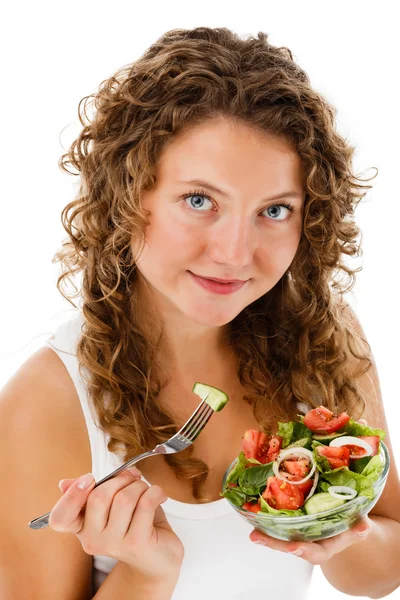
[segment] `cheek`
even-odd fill
[[[300,236],[296,235],[289,235],[285,237],[269,238],[267,243],[261,246],[259,254],[263,269],[278,273],[283,272],[288,268],[293,259],[298,247]]]
[[[198,255],[202,250],[203,243],[201,229],[188,226],[189,225],[178,220],[165,215],[163,219],[159,217],[152,219],[146,231],[146,238],[150,248],[150,254],[154,257],[161,258],[162,263],[179,262],[183,262],[189,258]]]

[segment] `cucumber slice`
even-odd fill
[[[335,498],[328,492],[322,492],[313,495],[309,500],[307,500],[303,507],[307,514],[314,514],[329,510],[340,506],[346,503],[347,501],[339,498]]]
[[[313,433],[312,438],[318,441],[320,441],[324,440],[329,441],[338,437],[346,435],[345,433],[333,433],[331,434],[314,434]]]
[[[208,405],[212,407],[215,412],[221,411],[228,401],[229,399],[227,395],[221,390],[212,386],[198,382],[196,382],[191,390],[196,394],[203,400],[205,400]]]

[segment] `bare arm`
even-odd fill
[[[364,595],[375,599],[382,598],[396,590],[400,584],[400,523],[386,517],[371,515],[370,518],[373,524],[367,539],[353,545],[334,556],[320,566],[327,580],[337,589],[343,593],[357,596]]]
[[[133,571],[126,563],[119,561],[105,580],[93,598],[93,600],[114,600],[116,597],[120,600],[141,600],[145,598],[147,600],[170,600],[180,574],[172,574],[168,580],[163,579],[158,581],[144,579]]]

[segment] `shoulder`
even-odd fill
[[[29,521],[51,509],[60,499],[59,480],[65,478],[75,478],[91,470],[90,450],[84,444],[89,442],[83,435],[76,408],[80,400],[74,396],[74,387],[64,366],[52,349],[44,347],[31,356],[17,371],[0,391],[0,480],[8,484],[3,486],[0,498],[0,538],[4,543],[0,545],[0,588],[9,590],[8,598],[26,598],[26,586],[29,581],[31,598],[91,598],[92,568],[92,557],[86,554],[75,535],[55,532],[50,527],[39,533],[28,528]],[[14,577],[17,572],[23,577]]]
[[[51,440],[62,449],[64,444],[69,452],[76,447],[76,452],[71,453],[71,458],[82,464],[81,469],[85,468],[88,464],[91,471],[90,447],[89,441],[85,435],[84,419],[76,389],[72,380],[62,361],[52,349],[43,347],[26,360],[0,391],[0,437],[6,437],[8,432],[14,432],[15,436],[25,431],[41,431],[43,435],[36,438],[49,444]]]

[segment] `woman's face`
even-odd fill
[[[148,283],[161,309],[180,313],[198,324],[213,327],[228,324],[247,306],[273,288],[289,267],[295,255],[302,233],[302,208],[304,196],[301,161],[295,150],[282,139],[256,132],[244,124],[237,124],[223,119],[208,122],[187,131],[168,145],[159,162],[156,187],[142,194],[142,206],[151,212],[145,234],[147,242],[137,262],[138,271]],[[244,286],[228,294],[219,294],[204,288],[192,274],[210,278],[244,280]],[[212,190],[204,184],[189,183],[194,180],[203,180],[221,191]],[[273,199],[286,192],[293,192],[295,196]],[[289,203],[295,208],[292,212],[280,203]]]

